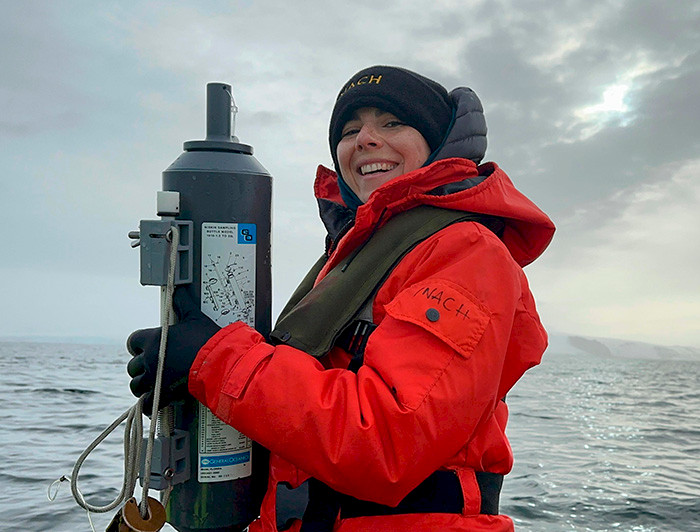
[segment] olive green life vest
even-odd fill
[[[314,287],[314,282],[328,258],[324,255],[318,260],[299,285],[282,311],[269,338],[276,344],[284,343],[318,358],[329,352],[344,329],[355,320],[360,312],[374,296],[391,271],[404,255],[425,239],[451,224],[464,221],[477,221],[498,234],[504,223],[493,216],[423,205],[398,214],[392,218],[349,256],[336,266]]]

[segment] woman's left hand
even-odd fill
[[[175,290],[173,297],[173,307],[179,322],[168,327],[168,333],[159,408],[164,407],[172,401],[186,396],[189,371],[200,349],[221,328],[200,311],[191,293],[189,288],[180,287]],[[127,365],[127,372],[132,377],[130,388],[133,394],[138,397],[145,395],[144,412],[150,414],[152,407],[162,329],[158,328],[138,330],[132,333],[127,340],[127,349],[133,357]]]

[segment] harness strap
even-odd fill
[[[277,515],[277,527],[280,532],[291,526],[293,518],[302,519],[301,532],[331,532],[339,512],[341,519],[368,516],[378,516],[421,513],[452,513],[461,514],[464,507],[464,501],[461,484],[455,472],[439,470],[432,474],[412,491],[395,507],[362,500],[339,493],[315,478],[311,478],[295,490],[277,489],[278,502],[288,506],[291,498],[296,497],[296,511],[287,508]],[[497,515],[499,511],[499,499],[504,475],[488,472],[476,472],[475,474],[481,497],[480,514]]]
[[[314,478],[310,478],[307,482],[309,487],[308,492],[309,494],[308,503],[303,514],[300,532],[331,532],[340,508],[340,494],[322,482]]]
[[[387,506],[354,498],[346,495],[340,495],[340,506],[341,518],[419,513],[462,513],[464,506],[464,501],[461,484],[455,472],[439,470],[431,475],[411,492],[395,507]],[[480,514],[498,515],[499,498],[503,475],[484,472],[476,472],[476,478],[481,494]]]
[[[326,259],[322,256],[296,290],[287,306],[283,310],[269,338],[275,344],[287,344],[318,358],[327,354],[347,325],[353,321],[362,307],[371,299],[398,261],[419,243],[447,226],[460,221],[475,221],[483,223],[494,217],[468,212],[456,211],[423,205],[394,216],[383,226],[350,257],[340,263],[315,285],[314,282]]]
[[[459,480],[453,471],[436,471],[420,484],[401,501],[396,507],[392,507],[362,500],[347,496],[341,496],[341,518],[350,518],[364,516],[375,516],[420,513],[461,513],[464,506],[464,500]]]
[[[347,369],[356,373],[362,365],[364,360],[364,352],[370,335],[378,326],[370,321],[360,319],[351,323],[343,332],[336,341],[335,345],[342,348],[353,357]]]

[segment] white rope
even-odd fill
[[[69,481],[69,478],[64,475],[59,478],[50,484],[47,489],[47,497],[49,501],[53,502],[56,498],[62,482]],[[55,486],[55,489],[52,494],[52,488],[53,490]]]
[[[61,481],[70,481],[72,495],[78,505],[87,511],[91,526],[93,528],[90,513],[106,513],[118,506],[133,495],[138,477],[143,437],[143,397],[108,426],[83,452],[77,460],[70,477],[63,476],[51,483],[47,491],[48,498],[52,501],[56,498]],[[78,484],[79,475],[82,465],[93,450],[124,421],[126,421],[124,432],[124,469],[122,485],[119,495],[111,502],[103,506],[94,505],[88,502],[79,489]],[[166,290],[164,310],[161,314],[161,325],[162,329],[153,399],[152,412],[158,412],[162,382],[168,329],[172,312],[172,301],[179,232],[174,224],[170,229],[171,241],[170,260]],[[145,519],[148,514],[148,494],[150,482],[153,447],[155,438],[156,418],[152,416],[146,451],[145,470],[140,508],[141,516]],[[164,494],[166,504],[173,486],[169,485]],[[55,490],[52,495],[51,490],[55,485]]]
[[[133,495],[138,474],[139,459],[141,448],[143,426],[141,417],[142,413],[142,398],[135,405],[126,411],[113,422],[85,449],[76,462],[71,475],[71,492],[78,505],[89,512],[98,513],[105,513],[117,507],[125,500]],[[124,432],[124,471],[121,489],[119,494],[112,502],[102,506],[97,506],[87,502],[79,488],[78,483],[80,470],[84,462],[92,451],[112,432],[121,424],[126,419],[126,426]]]
[[[167,280],[164,312],[161,313],[161,336],[156,377],[153,396],[152,412],[157,414],[159,405],[167,342],[167,337],[172,309],[172,299],[174,288],[175,267],[177,258],[177,250],[179,242],[179,232],[177,226],[173,225],[170,232],[171,236],[171,246],[170,261]],[[152,416],[152,421],[150,425],[145,462],[145,470],[140,508],[141,517],[148,518],[148,493],[151,475],[152,453],[156,429],[156,418]]]

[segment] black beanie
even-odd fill
[[[329,141],[331,153],[338,175],[340,175],[336,152],[337,146],[341,139],[343,127],[357,109],[364,107],[375,107],[391,113],[408,125],[418,130],[427,142],[432,152],[440,146],[449,127],[452,117],[452,105],[446,89],[438,83],[416,73],[402,68],[390,66],[374,66],[358,71],[344,86],[337,98],[331,117],[329,129]]]

